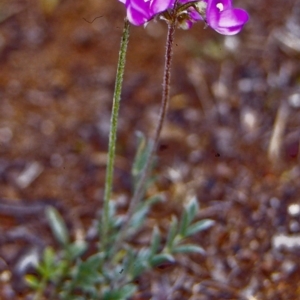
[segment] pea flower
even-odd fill
[[[198,2],[197,2],[192,6],[188,8],[187,13],[187,17],[183,18],[180,25],[183,29],[189,29],[192,25],[194,23],[200,20],[205,20],[210,27],[219,33],[225,35],[232,35],[236,34],[240,32],[246,22],[248,21],[249,17],[246,11],[242,9],[232,7],[232,0],[203,0]],[[180,3],[185,4],[191,2],[190,0],[181,0]]]
[[[126,5],[127,17],[130,23],[134,25],[138,26],[142,25],[146,23],[150,20],[156,15],[168,9],[173,7],[175,0],[118,0]]]
[[[244,25],[249,19],[247,12],[242,9],[237,8],[233,8],[232,5],[231,0],[208,0],[207,3],[206,16],[206,20],[209,26],[219,33],[225,35],[232,35],[236,34],[241,31]]]
[[[175,0],[118,0],[125,5],[129,22],[134,25],[139,26],[145,24],[155,16],[164,12],[170,9],[174,9],[177,14],[177,19],[179,27],[186,29],[191,28],[192,24],[200,20],[204,20],[210,27],[219,33],[225,35],[233,35],[239,33],[247,21],[248,21],[249,17],[246,11],[242,9],[232,7],[232,0],[202,0],[198,1],[194,0],[178,0],[176,7],[174,7]]]

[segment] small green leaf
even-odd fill
[[[137,261],[135,261],[135,262],[130,270],[129,269],[129,274],[132,279],[133,279],[137,278],[140,274],[144,273],[148,268],[150,266],[146,265],[149,263],[147,261],[143,261],[139,260]]]
[[[116,202],[111,200],[109,203],[109,216],[110,218],[114,218],[116,214]]]
[[[179,230],[179,234],[181,237],[185,237],[186,235],[186,231],[189,224],[189,220],[188,211],[185,209],[182,216],[180,220]]]
[[[187,236],[187,229],[195,217],[197,212],[198,212],[199,208],[199,207],[196,196],[195,198],[194,196],[188,203],[185,207],[184,210],[183,214],[180,220],[179,232],[180,236],[184,238],[185,237]]]
[[[188,236],[196,234],[196,233],[207,229],[211,227],[215,222],[215,221],[209,219],[205,219],[200,221],[199,221],[189,226],[186,233],[186,236]]]
[[[173,249],[172,253],[177,254],[182,253],[186,254],[191,253],[198,253],[204,255],[206,253],[204,249],[202,247],[191,244],[184,244],[186,245],[177,246]]]
[[[94,288],[95,283],[97,283],[102,280],[98,270],[103,261],[103,254],[101,253],[96,253],[88,258],[86,261],[79,261],[75,270],[75,273],[73,277],[75,282],[76,282],[76,286],[77,286],[87,291],[93,292],[95,287]]]
[[[156,254],[158,250],[160,243],[161,238],[160,236],[160,232],[157,226],[155,226],[153,230],[151,242],[150,251],[150,256],[152,256]]]
[[[105,300],[125,300],[132,296],[136,292],[137,288],[135,285],[131,284],[128,284],[123,287],[117,290],[109,290],[105,291],[103,296],[102,299]]]
[[[138,139],[138,147],[135,158],[133,163],[131,173],[133,182],[133,186],[134,190],[136,188],[141,177],[140,175],[144,168],[149,158],[149,155],[153,146],[153,141],[151,140],[147,141],[143,134],[140,132],[137,133]],[[152,185],[155,180],[154,176],[149,178],[148,178],[143,186],[144,186],[143,192],[150,186]],[[149,168],[150,170],[154,167],[154,162],[153,161]]]
[[[103,252],[99,252],[89,257],[86,261],[86,263],[88,267],[93,268],[93,267],[97,268],[103,263],[104,259],[105,256]]]
[[[67,247],[67,252],[69,257],[67,258],[71,261],[74,260],[81,256],[86,250],[87,248],[87,244],[85,241],[81,240],[79,241],[77,241],[71,244]]]
[[[122,249],[119,250],[119,251],[114,254],[113,261],[112,259],[113,264],[117,264],[121,262],[122,262],[127,255],[128,254],[128,250]]]
[[[121,294],[122,293],[125,299],[127,299],[132,296],[136,292],[137,288],[134,284],[129,284],[125,285],[121,290]]]
[[[156,195],[148,198],[146,198],[148,199],[141,204],[142,205],[146,205],[150,207],[155,204],[159,202],[163,201],[163,199],[164,199],[162,195]]]
[[[61,276],[65,273],[70,270],[70,266],[69,261],[65,260],[66,259],[62,259],[57,262],[55,266],[55,268],[52,273],[50,279],[55,282],[57,282],[59,281]]]
[[[137,256],[137,259],[143,262],[146,262],[150,256],[150,249],[149,249],[145,247],[141,249],[140,249]]]
[[[53,248],[48,246],[48,247],[45,248],[43,258],[44,265],[48,268],[47,269],[51,268],[55,262],[55,253]]]
[[[162,254],[158,254],[151,258],[151,264],[152,266],[156,266],[166,262],[174,262],[175,260],[175,259],[171,254],[165,253],[160,253]]]
[[[131,278],[135,278],[147,270],[151,266],[150,255],[150,249],[146,248],[142,248],[138,253],[136,258],[129,272],[131,277]]]
[[[33,275],[29,274],[25,275],[25,281],[27,284],[27,285],[33,289],[38,289],[40,287],[40,283],[37,277]]]
[[[43,253],[43,256],[42,260],[37,267],[37,269],[41,276],[48,280],[52,277],[56,270],[56,259],[54,251],[51,247],[46,247]]]
[[[131,246],[127,246],[126,249],[126,255],[124,259],[123,268],[121,269],[123,269],[122,273],[126,274],[126,273],[130,272],[130,271],[133,267],[135,260],[136,255],[134,250]]]
[[[115,216],[111,226],[113,229],[120,228],[124,222],[125,218],[124,216]]]
[[[61,245],[66,246],[68,245],[69,241],[69,236],[67,228],[64,221],[62,217],[56,209],[52,207],[47,207],[46,210],[46,215],[48,219],[52,232],[56,239]]]
[[[161,196],[153,196],[155,197],[151,197],[145,201],[141,203],[138,207],[136,211],[133,215],[130,224],[130,226],[135,229],[139,229],[143,223],[145,219],[145,217],[149,211],[152,205],[162,200]]]
[[[176,217],[177,216],[172,216],[172,219],[168,234],[166,245],[167,250],[171,250],[173,246],[173,243],[178,231],[178,221]]]
[[[199,209],[199,205],[196,197],[193,197],[189,202],[186,207],[187,215],[188,215],[188,219],[187,221],[188,225],[192,222],[196,215]]]
[[[142,223],[144,222],[146,214],[147,214],[149,210],[149,206],[144,205],[144,206],[136,211],[133,215],[130,223],[130,227],[136,229],[140,228]]]
[[[148,151],[147,150],[147,142],[145,137],[143,133],[139,131],[136,133],[138,140],[138,145],[136,155],[134,159],[133,165],[132,168],[132,174],[134,178],[136,178],[144,167],[146,160]]]

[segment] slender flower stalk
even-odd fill
[[[166,47],[165,60],[165,64],[163,82],[163,86],[162,99],[158,122],[155,133],[152,146],[149,152],[147,161],[136,189],[130,204],[129,213],[129,218],[135,210],[137,204],[142,196],[144,189],[145,182],[149,174],[149,170],[153,160],[155,151],[157,150],[160,136],[165,118],[169,101],[170,91],[171,64],[172,56],[172,49],[173,45],[175,28],[176,24],[172,22],[171,24],[168,24],[168,33]]]
[[[171,65],[173,50],[174,35],[176,27],[176,20],[175,15],[168,23],[168,30],[166,46],[165,59],[164,73],[163,78],[163,85],[162,98],[160,110],[157,127],[156,126],[153,142],[151,146],[150,150],[146,159],[146,163],[143,169],[132,199],[131,199],[125,222],[120,232],[117,242],[114,246],[114,251],[117,251],[122,244],[126,233],[133,215],[144,193],[145,185],[149,175],[150,168],[154,159],[154,155],[158,147],[159,141],[160,136],[165,118],[167,111],[168,104],[170,96]]]
[[[109,218],[109,203],[111,196],[113,181],[113,176],[115,156],[116,143],[118,122],[118,117],[121,98],[122,85],[125,65],[126,58],[127,48],[129,37],[129,28],[130,26],[128,21],[126,18],[125,22],[122,36],[121,41],[117,71],[116,75],[116,79],[114,92],[112,109],[110,130],[108,151],[108,155],[106,173],[105,187],[104,196],[104,203],[102,215],[101,226],[101,235],[102,239],[101,243],[102,251],[105,251],[106,246],[107,242]]]

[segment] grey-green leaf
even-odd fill
[[[152,256],[156,254],[158,250],[160,243],[161,238],[160,236],[160,232],[157,226],[155,226],[153,230],[152,238],[151,241],[150,252],[150,256]]]
[[[92,290],[95,283],[99,282],[101,278],[99,272],[98,273],[99,267],[103,261],[103,254],[101,253],[96,253],[88,258],[86,261],[79,261],[75,270],[75,272],[73,280],[76,282],[77,286],[82,288],[85,290]]]
[[[171,254],[165,253],[160,253],[162,254],[158,254],[151,258],[151,264],[152,266],[156,266],[166,262],[174,262],[175,260],[175,259]]]
[[[87,243],[84,241],[76,241],[68,246],[67,250],[69,255],[69,260],[73,260],[78,258],[80,256],[86,251],[87,247]]]
[[[188,225],[192,222],[196,215],[199,209],[199,205],[196,197],[193,197],[189,202],[186,207],[186,209],[188,217]]]
[[[55,253],[53,248],[49,246],[44,249],[43,258],[43,263],[46,268],[49,269],[55,264]]]
[[[140,227],[144,220],[146,215],[147,214],[149,210],[149,206],[144,205],[144,206],[136,211],[133,215],[130,223],[130,227],[131,227],[135,229],[141,228]]]
[[[215,222],[214,220],[206,219],[199,221],[189,226],[186,232],[186,236],[188,236],[196,234],[196,233],[207,229],[211,227]]]
[[[131,284],[128,284],[123,287],[117,290],[111,290],[105,291],[102,299],[105,300],[126,300],[130,297],[135,293],[137,289],[135,285]]]
[[[166,248],[169,250],[171,250],[173,246],[173,243],[178,231],[178,221],[176,217],[177,216],[172,216],[172,219],[168,234],[166,245]]]
[[[145,217],[149,211],[152,205],[162,200],[161,196],[153,196],[148,199],[140,204],[137,209],[136,212],[133,214],[130,224],[130,226],[135,229],[141,228],[140,227],[144,221]]]
[[[201,247],[196,245],[190,244],[184,244],[186,245],[177,246],[173,249],[172,253],[177,254],[181,253],[185,254],[192,253],[198,253],[204,255],[206,253],[204,249]]]
[[[46,208],[46,215],[50,225],[52,232],[56,239],[61,245],[66,246],[69,244],[69,234],[65,223],[62,217],[56,209],[50,206]]]
[[[179,228],[179,233],[181,237],[185,237],[186,235],[187,228],[189,224],[189,218],[188,211],[189,210],[185,209],[182,216],[181,216]]]
[[[143,133],[138,131],[136,134],[138,139],[138,145],[136,155],[134,159],[133,165],[132,168],[132,174],[134,178],[136,178],[144,167],[144,166],[146,162],[146,157],[147,159],[149,149],[147,149],[147,142],[145,137]]]

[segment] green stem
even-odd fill
[[[125,65],[127,48],[129,37],[129,23],[127,19],[125,21],[120,47],[118,64],[116,76],[115,88],[114,92],[112,109],[110,130],[108,152],[106,175],[104,197],[104,204],[101,223],[101,238],[102,236],[101,245],[102,251],[105,251],[107,244],[107,240],[109,225],[109,203],[111,196],[113,181],[113,176],[115,156],[116,142],[119,109],[120,105],[122,86]]]
[[[38,289],[35,294],[33,298],[33,300],[38,300],[42,299],[43,294],[46,288],[47,281],[43,276],[43,278]]]
[[[120,232],[119,237],[114,247],[114,253],[118,250],[122,244],[131,221],[132,217],[135,212],[137,207],[143,196],[145,188],[145,184],[149,176],[149,172],[154,158],[154,155],[158,147],[159,142],[159,138],[161,133],[167,110],[170,94],[171,63],[172,59],[174,36],[176,26],[176,22],[175,17],[168,25],[168,30],[166,46],[165,59],[164,73],[163,80],[163,88],[161,105],[158,122],[155,132],[153,142],[146,160],[146,163],[142,171],[141,176],[136,188],[133,196],[131,200],[129,208],[127,213],[126,220]]]

